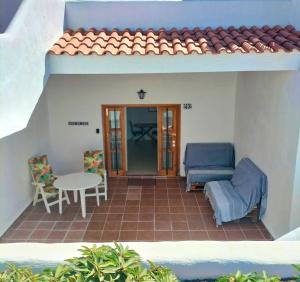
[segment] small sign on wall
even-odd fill
[[[192,104],[190,103],[184,103],[183,105],[183,109],[188,110],[192,109]]]
[[[83,121],[85,122],[81,121],[69,121],[68,124],[70,126],[88,126],[89,124],[89,122]]]

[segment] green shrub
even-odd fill
[[[8,264],[6,270],[0,272],[0,282],[100,282],[110,282],[114,281],[123,282],[180,282],[171,270],[165,267],[155,265],[151,261],[148,268],[143,267],[140,256],[133,250],[128,249],[128,247],[124,247],[120,244],[115,243],[115,247],[106,246],[96,247],[95,245],[91,248],[83,247],[80,251],[82,255],[77,257],[66,260],[67,264],[59,265],[54,269],[45,269],[39,274],[34,274],[30,268],[18,268],[14,265]],[[242,274],[239,270],[236,274],[226,275],[218,278],[215,282],[279,282],[280,278],[276,276],[268,276],[266,272],[259,273],[255,273]],[[299,275],[294,278],[300,282],[300,269],[300,265],[292,265],[299,273]]]
[[[115,247],[105,246],[98,247],[94,246],[91,248],[83,247],[80,251],[82,256],[73,258],[66,260],[67,264],[59,265],[54,269],[46,269],[40,274],[33,274],[31,269],[27,268],[17,268],[16,266],[9,264],[6,270],[0,273],[0,282],[82,282],[116,281],[121,282],[180,282],[171,270],[165,267],[157,266],[149,261],[150,267],[146,268],[142,266],[141,259],[139,255],[134,251],[124,247],[120,244],[115,243]]]
[[[273,276],[269,277],[266,272],[259,273],[253,272],[254,273],[242,274],[239,270],[236,274],[226,275],[223,276],[218,278],[216,281],[219,282],[278,282],[282,280],[277,276]]]

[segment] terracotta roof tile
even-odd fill
[[[81,29],[75,30],[67,29],[62,36],[53,46],[49,51],[50,54],[57,55],[67,54],[72,56],[77,54],[90,55],[92,54],[103,55],[109,54],[114,55],[126,54],[124,55],[135,55],[133,54],[147,55],[151,54],[160,55],[166,54],[171,55],[182,54],[186,55],[191,54],[213,54],[248,53],[252,52],[261,53],[268,52],[272,53],[281,51],[290,52],[296,50],[300,51],[300,31],[295,30],[293,26],[289,25],[285,27],[278,26],[270,27],[266,25],[260,28],[255,26],[248,28],[244,26],[237,28],[232,26],[226,29],[222,27],[214,29],[210,27],[203,29],[197,27],[193,29],[185,28],[179,29],[173,28],[169,30],[162,28],[158,30],[149,29],[145,30],[140,29],[132,30],[128,29],[120,30],[116,29],[110,30],[104,28],[99,30],[92,28],[88,30]]]

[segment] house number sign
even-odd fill
[[[183,107],[185,110],[189,110],[192,109],[192,104],[190,103],[185,103],[184,105],[183,103]]]

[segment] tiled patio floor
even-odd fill
[[[115,240],[124,241],[196,240],[268,240],[272,238],[261,223],[257,224],[251,223],[249,219],[243,220],[239,223],[230,223],[216,229],[209,203],[204,197],[203,192],[185,192],[185,181],[180,178],[165,179],[157,178],[138,179],[114,178],[109,180],[109,197],[107,201],[102,200],[98,208],[94,198],[87,198],[87,219],[82,219],[80,205],[72,203],[69,207],[64,203],[64,214],[59,215],[57,206],[52,207],[52,214],[47,214],[42,203],[35,207],[29,206],[13,225],[1,238],[0,242],[72,242],[76,241],[97,242],[102,242]]]

